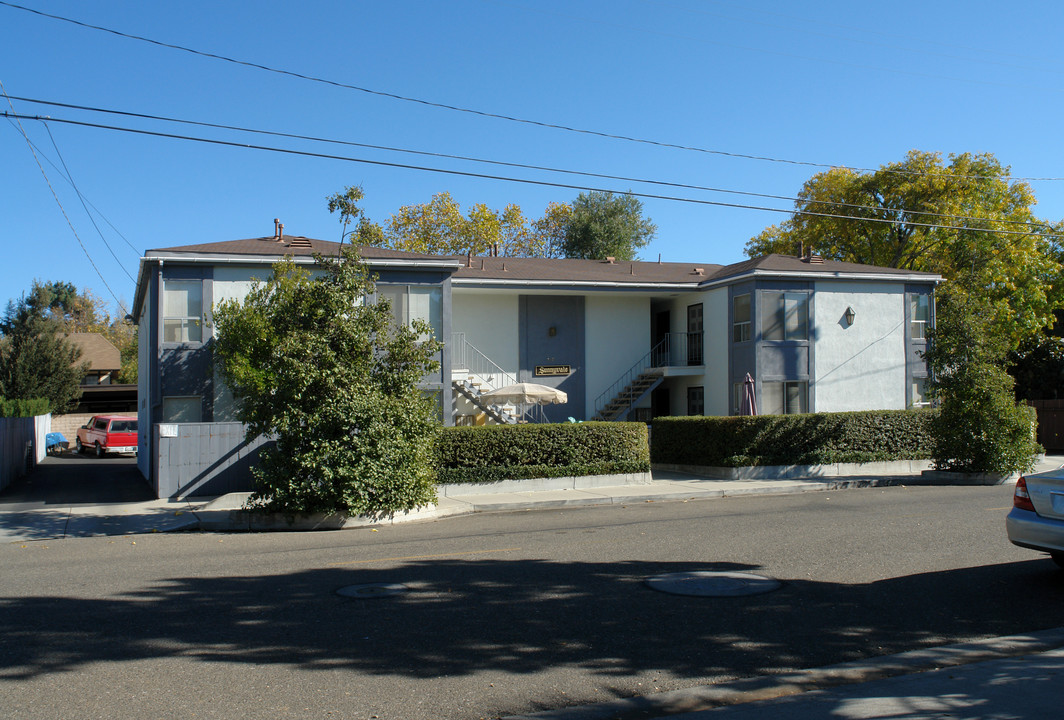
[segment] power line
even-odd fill
[[[369,165],[499,181],[593,192],[617,192],[643,198],[740,209],[852,220],[895,225],[900,221],[890,219],[858,217],[805,210],[788,210],[784,209],[631,191],[624,191],[566,183],[554,182],[407,164],[259,145],[130,128],[51,117],[23,115],[4,111],[0,116],[68,124],[148,136],[182,140],[214,145],[272,152],[296,156],[351,162]],[[902,223],[911,227],[923,227],[936,229],[991,233],[1001,235],[1030,235],[1030,232],[1002,230],[906,221]],[[1000,222],[987,218],[980,218],[981,222]],[[1045,237],[1059,237],[1054,234]]]
[[[27,7],[5,0],[0,0],[0,5],[119,37],[263,71],[330,86],[451,111],[545,128],[641,144],[733,158],[819,168],[840,168],[858,172],[875,172],[875,169],[787,159],[718,150],[624,135],[524,118],[422,99],[364,87],[266,65],[120,31]],[[1060,181],[1063,177],[1009,177],[1005,179],[1020,181]],[[928,174],[915,171],[889,170],[894,174],[921,176]],[[954,176],[967,179],[983,179],[984,176]]]
[[[60,151],[53,135],[47,123],[43,123],[46,131],[55,149],[57,155],[67,174],[67,178],[71,184],[81,203],[83,208],[104,244],[123,272],[132,282],[136,283],[136,279],[128,272],[122,262],[115,253],[112,247],[103,234],[88,208],[86,201],[76,184],[70,171]]]
[[[29,139],[28,135],[20,122],[21,118],[13,112],[9,113],[5,111],[3,115],[7,117],[14,117],[17,121],[17,127],[27,143],[38,167],[62,214],[89,263],[115,301],[124,316],[128,312],[121,301],[112,289],[95,263],[80,237],[48,177]],[[0,80],[0,91],[6,98],[7,94],[2,82]],[[10,98],[8,98],[8,104],[13,108]]]
[[[279,137],[447,159],[457,160],[522,169],[662,186],[793,202],[815,203],[821,206],[876,211],[881,209],[874,206],[827,200],[810,201],[788,196],[720,188],[692,184],[606,174],[495,160],[443,153],[424,151],[313,136],[184,119],[126,111],[106,109],[89,106],[12,96],[16,100],[36,104],[144,119]],[[964,221],[987,221],[984,218],[916,210],[894,209],[894,212]],[[1006,224],[1040,228],[1041,224],[1017,220],[994,220]]]
[[[81,195],[82,198],[87,204],[125,243],[138,257],[142,254],[108,218],[100,209],[87,198]],[[73,187],[72,181],[64,173],[63,169],[58,167],[44,152],[38,145],[28,140],[31,146],[49,165],[55,169],[64,180]],[[17,129],[16,123],[10,117],[7,122]],[[19,99],[14,96],[7,96],[11,99]]]

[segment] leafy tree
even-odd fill
[[[940,273],[951,283],[977,259],[982,269],[974,284],[957,285],[954,290],[989,297],[994,315],[992,326],[1007,334],[1012,348],[1053,324],[1054,310],[1064,305],[1064,284],[1057,240],[1064,226],[1039,220],[1032,211],[1036,201],[1031,187],[1023,182],[1009,182],[1009,170],[990,154],[950,156],[949,165],[943,164],[940,154],[911,151],[902,162],[885,165],[872,174],[837,168],[816,175],[806,182],[795,205],[797,213],[779,225],[770,227],[747,243],[746,252],[752,258],[772,253],[797,254],[801,246],[828,259]]]
[[[253,288],[243,302],[226,301],[215,311],[217,356],[224,376],[240,404],[239,416],[250,436],[265,435],[276,438],[276,444],[264,448],[256,473],[259,486],[253,502],[277,511],[382,515],[415,508],[435,500],[433,449],[439,425],[434,402],[417,388],[425,373],[437,369],[438,341],[418,342],[418,336],[431,331],[425,322],[415,321],[411,327],[394,327],[388,302],[366,303],[375,286],[354,248],[348,247],[341,258],[318,258],[325,273],[313,279],[289,260],[276,265],[270,280]]]
[[[343,228],[341,235],[341,242],[350,235],[355,245],[386,246],[382,228],[367,217],[358,203],[364,199],[364,192],[360,186],[350,186],[341,193],[337,193],[327,198],[329,212],[339,212],[339,218]],[[356,226],[351,232],[346,229],[352,224]]]
[[[1008,338],[993,328],[997,314],[989,297],[959,292],[959,283],[944,287],[938,296],[936,326],[931,330],[929,348],[926,357],[932,375],[931,396],[939,402],[939,411],[933,421],[935,466],[939,469],[969,472],[1006,473],[1029,470],[1041,448],[1035,443],[1033,428],[1033,412],[1025,406],[1017,405],[1013,393],[1014,381],[1003,368],[1009,346]]]
[[[568,258],[601,259],[612,256],[621,261],[635,260],[638,249],[645,246],[653,239],[657,228],[649,219],[642,216],[642,203],[638,198],[628,194],[615,195],[610,192],[591,191],[587,193],[582,193],[573,201],[571,213],[565,230],[561,252]]]
[[[560,257],[565,234],[572,211],[571,206],[553,202],[548,205],[542,217],[529,221],[519,206],[510,203],[501,211],[495,210],[482,203],[474,204],[464,215],[458,202],[447,192],[438,193],[427,203],[403,206],[388,221],[384,227],[368,219],[358,204],[365,196],[360,187],[351,187],[328,198],[329,212],[339,212],[345,238],[350,235],[354,244],[384,247],[414,252],[449,255],[487,255],[497,251],[501,256],[518,257]],[[354,229],[348,232],[347,228],[352,225]]]
[[[65,340],[58,321],[47,316],[27,298],[23,297],[17,302],[9,302],[0,325],[0,333],[4,334],[0,342],[0,396],[10,400],[29,400],[44,398],[48,400],[51,412],[62,413],[74,408],[80,395],[80,382],[87,369],[87,364],[77,364],[81,351]]]
[[[35,280],[26,301],[27,307],[36,315],[54,322],[58,331],[65,333],[94,333],[102,335],[120,351],[121,365],[114,381],[121,383],[135,383],[137,379],[137,360],[138,350],[136,326],[128,319],[111,317],[108,311],[108,303],[88,289],[79,292],[73,283],[59,281],[43,282]]]

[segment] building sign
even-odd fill
[[[534,372],[535,376],[539,377],[550,376],[566,376],[571,374],[571,366],[567,365],[537,365]]]

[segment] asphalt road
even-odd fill
[[[983,637],[1015,634],[1064,625],[1064,577],[1047,558],[1008,545],[1002,520],[1011,502],[1011,486],[879,489],[468,516],[433,522],[329,533],[148,535],[0,545],[0,706],[9,718],[401,718],[405,720],[496,717],[868,657]],[[643,584],[648,576],[688,570],[735,570],[763,574],[784,582],[776,592],[744,598],[695,598],[658,593]],[[401,583],[408,591],[391,597],[343,598],[336,589],[371,583]]]

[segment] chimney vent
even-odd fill
[[[277,241],[280,242],[283,240],[284,232],[284,224],[279,222],[278,226],[278,230]]]
[[[607,256],[603,262],[609,264],[615,264],[616,259],[615,256]]]
[[[705,272],[703,267],[694,267],[692,273],[694,275],[702,276],[706,273]]]
[[[274,221],[275,226],[274,233],[274,238],[276,239],[280,237],[279,224],[280,222],[278,218],[275,218]]]

